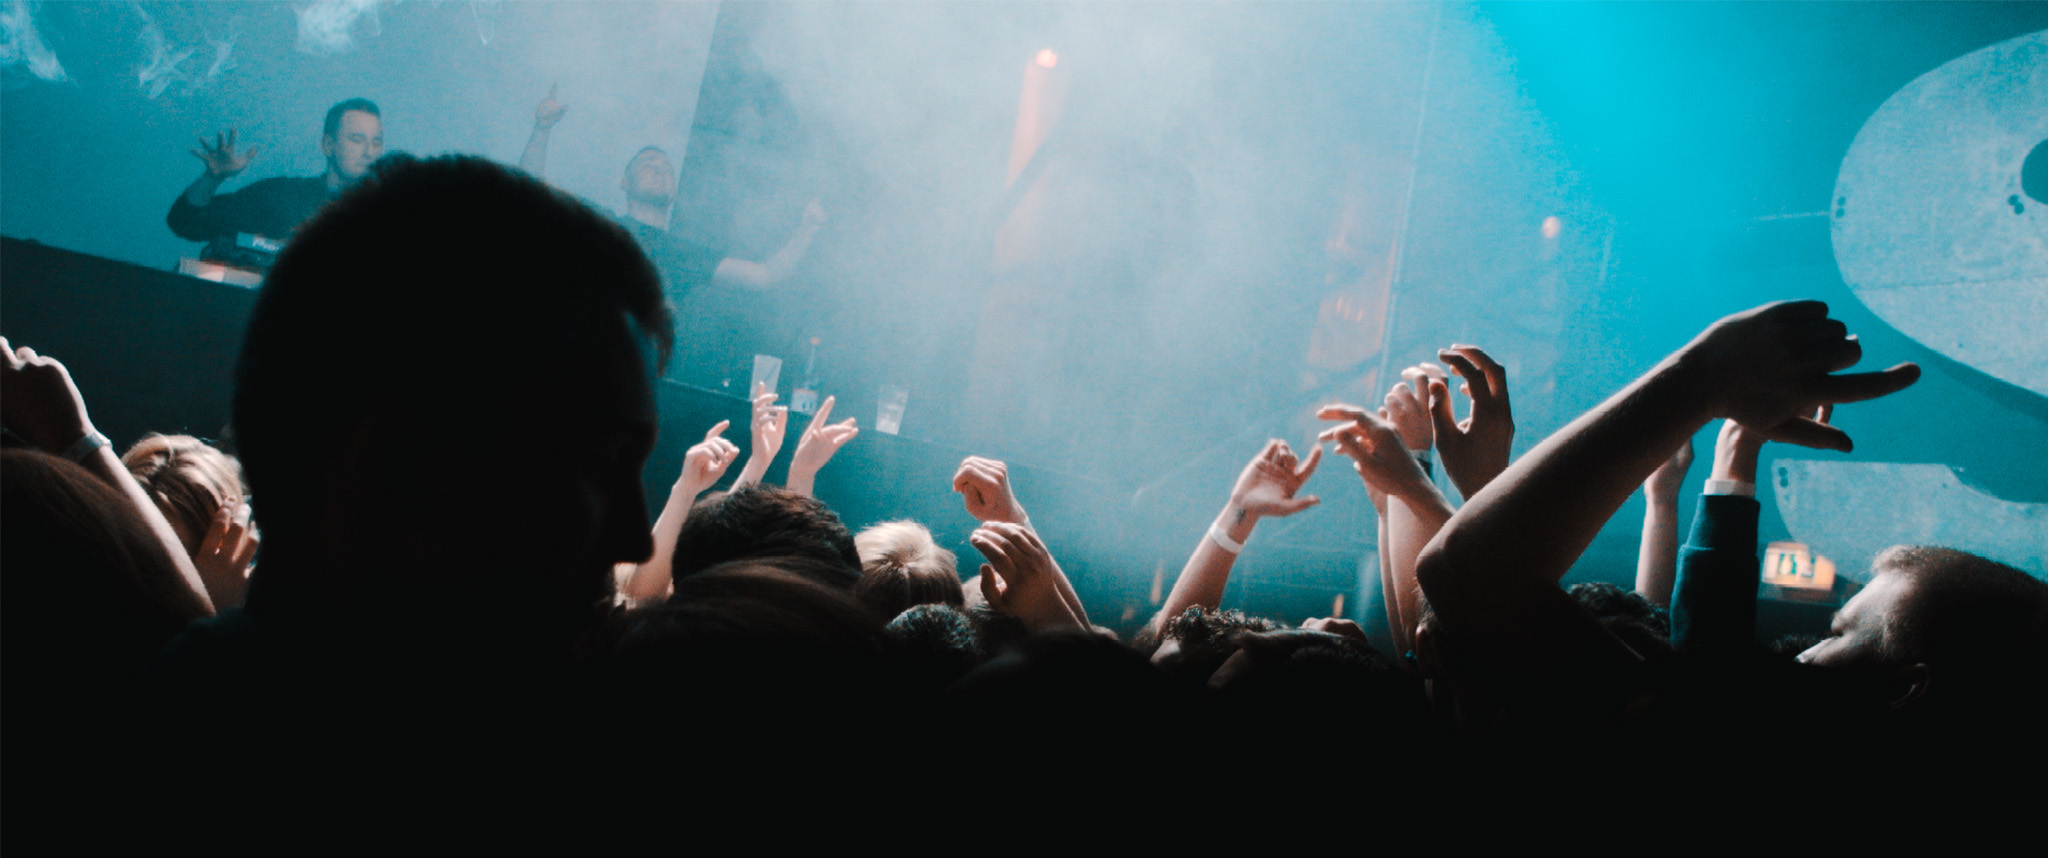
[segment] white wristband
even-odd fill
[[[95,430],[89,429],[87,433],[61,453],[63,457],[82,464],[89,457],[102,447],[110,445],[111,441],[104,435]]]
[[[1240,554],[1244,548],[1244,544],[1231,539],[1223,529],[1219,526],[1212,524],[1208,532],[1208,537],[1224,550],[1233,554]]]
[[[1752,483],[1737,480],[1715,479],[1708,479],[1705,484],[1703,491],[1703,495],[1728,495],[1746,497],[1755,497],[1756,486]]]

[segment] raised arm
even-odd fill
[[[216,237],[208,209],[222,184],[245,171],[257,156],[258,150],[253,146],[239,153],[235,150],[236,132],[230,129],[210,144],[201,136],[198,147],[189,151],[205,165],[202,173],[185,190],[174,203],[167,217],[167,226],[179,237],[194,241],[209,241]]]
[[[151,529],[189,587],[211,614],[217,610],[216,594],[223,596],[219,605],[226,606],[228,596],[238,601],[245,583],[239,580],[206,581],[167,519],[119,459],[105,437],[92,425],[81,394],[62,363],[25,347],[17,349],[0,336],[0,353],[4,353],[5,371],[0,373],[0,422],[39,450],[74,460],[121,492]]]
[[[968,512],[980,522],[1004,522],[1016,524],[1036,531],[1015,494],[1008,477],[1006,464],[999,460],[968,456],[962,463],[953,480],[953,489],[962,495]],[[1054,583],[1069,610],[1087,624],[1089,616],[1070,583],[1063,573],[1056,577]]]
[[[1691,439],[1689,435],[1673,454],[1642,484],[1646,503],[1644,524],[1640,544],[1635,590],[1644,598],[1659,606],[1669,605],[1676,571],[1676,562],[1679,494],[1693,458]]]
[[[558,84],[551,84],[549,95],[537,105],[533,127],[519,163],[520,168],[537,179],[545,178],[548,145],[552,130],[561,120],[568,108],[557,100]]]
[[[807,496],[813,496],[816,473],[846,444],[859,434],[855,418],[850,417],[836,424],[827,423],[837,400],[829,395],[819,407],[800,439],[793,456],[785,483],[785,489]]]
[[[778,395],[763,385],[757,385],[752,402],[751,430],[752,442],[747,461],[732,487],[736,489],[758,483],[766,473],[783,442],[787,427],[788,407],[774,405]]]
[[[1429,380],[1428,399],[1434,423],[1436,447],[1442,458],[1445,472],[1464,498],[1473,497],[1508,466],[1514,430],[1506,369],[1478,346],[1456,344],[1439,352],[1439,357],[1464,380],[1459,390],[1470,399],[1470,415],[1461,422],[1454,417],[1447,384],[1434,378]]]
[[[779,250],[762,263],[731,257],[721,260],[713,274],[713,283],[725,285],[734,285],[754,289],[765,289],[778,286],[792,275],[807,253],[812,241],[828,220],[820,201],[814,200],[807,205],[798,228]]]
[[[1233,485],[1228,501],[1195,548],[1158,613],[1147,626],[1155,634],[1166,620],[1198,605],[1211,612],[1218,608],[1234,563],[1259,520],[1266,517],[1286,517],[1320,503],[1318,496],[1295,496],[1320,463],[1322,447],[1318,443],[1306,459],[1300,461],[1284,441],[1273,439],[1246,466]]]
[[[664,598],[671,589],[674,554],[679,536],[690,509],[698,497],[724,475],[738,455],[738,447],[721,436],[730,421],[721,421],[709,430],[701,441],[686,452],[682,470],[653,528],[654,553],[649,560],[636,566],[621,588],[622,594],[637,602]]]
[[[1739,651],[1753,640],[1757,589],[1760,572],[1757,535],[1760,506],[1755,497],[1756,470],[1764,438],[1733,420],[1726,420],[1719,433],[1707,484],[1698,504],[1691,536],[1679,555],[1671,614],[1672,642],[1675,647],[1691,650]],[[1832,409],[1824,404],[1815,418],[1824,424]]]
[[[970,534],[969,542],[989,560],[980,567],[982,593],[991,608],[1015,616],[1033,632],[1060,629],[1089,629],[1085,615],[1075,613],[1061,595],[1059,584],[1065,577],[1041,539],[1030,528],[1006,522],[991,521]]]
[[[1413,577],[1415,558],[1453,513],[1448,501],[1425,474],[1409,443],[1393,423],[1391,408],[1372,414],[1357,406],[1330,405],[1318,412],[1321,418],[1343,422],[1321,433],[1323,438],[1337,442],[1339,451],[1351,457],[1369,492],[1385,496],[1383,585],[1394,641],[1402,653],[1413,651],[1415,629],[1421,614],[1420,592]],[[1420,403],[1402,404],[1403,411]],[[1391,393],[1388,401],[1399,402]]]
[[[1556,584],[1619,505],[1679,444],[1712,417],[1733,417],[1777,440],[1841,450],[1852,447],[1847,434],[1806,417],[1818,403],[1860,401],[1893,393],[1917,380],[1918,368],[1910,363],[1875,373],[1830,375],[1861,360],[1861,347],[1818,301],[1772,304],[1725,318],[1618,393],[1543,442],[1466,502],[1418,561],[1417,577],[1446,634],[1458,638],[1461,652],[1497,668],[1566,663],[1584,665],[1608,659],[1630,662],[1635,657],[1569,601]]]

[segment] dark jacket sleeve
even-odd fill
[[[1691,535],[1680,551],[1671,609],[1672,644],[1679,649],[1731,652],[1750,645],[1754,634],[1757,592],[1761,570],[1756,541],[1760,504],[1755,498],[1727,495],[1705,495],[1700,498]]]
[[[219,215],[233,205],[234,194],[216,194],[207,207],[195,206],[188,201],[182,190],[175,199],[166,219],[167,225],[176,236],[193,241],[210,241],[224,232],[234,231],[217,227]]]

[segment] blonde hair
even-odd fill
[[[956,571],[956,558],[952,552],[937,545],[928,530],[917,522],[905,520],[880,523],[865,529],[853,538],[862,564],[862,574],[855,586],[855,595],[874,611],[891,618],[919,604],[944,604],[964,609],[965,595]]]
[[[164,514],[193,542],[187,546],[188,552],[196,551],[221,507],[239,507],[247,493],[239,461],[193,436],[150,434],[130,448],[122,457],[123,463]]]

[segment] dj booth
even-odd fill
[[[0,334],[65,362],[100,428],[122,450],[149,432],[192,434],[234,448],[229,432],[234,364],[256,290],[8,238],[0,238]],[[1228,485],[1189,487],[1190,492],[1214,491],[1214,505],[1150,503],[1129,484],[1013,461],[1009,468],[1021,499],[1097,622],[1128,632],[1149,618],[1227,494]],[[917,519],[958,555],[963,577],[971,576],[981,559],[966,541],[975,524],[949,486],[959,462],[973,451],[875,430],[873,415],[859,415],[862,432],[817,476],[816,493],[854,529],[893,519]],[[1377,611],[1377,562],[1368,543],[1359,550],[1290,542],[1286,519],[1266,524],[1236,569],[1224,605],[1289,620],[1340,613],[1369,621]],[[738,396],[664,379],[657,391],[661,433],[642,477],[651,516],[660,510],[688,447],[720,420],[732,421],[726,436],[745,448],[750,403]],[[809,418],[793,413],[782,455],[765,480],[777,484]],[[1372,537],[1370,518],[1357,523],[1364,540]]]

